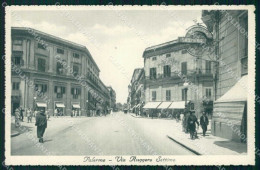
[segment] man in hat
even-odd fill
[[[39,142],[42,143],[43,143],[43,137],[45,130],[47,127],[47,118],[45,114],[45,112],[43,108],[40,108],[40,110],[37,114],[36,117],[36,121],[35,126],[37,126],[37,137],[39,138]]]
[[[200,124],[202,128],[203,132],[203,136],[205,136],[207,130],[208,122],[209,124],[208,118],[205,112],[203,112],[203,114],[200,118]]]
[[[196,125],[196,123],[195,125],[196,122],[199,127],[199,123],[196,116],[194,115],[192,111],[190,111],[190,116],[188,118],[188,126],[190,134],[190,138],[193,139],[195,139],[196,135]]]

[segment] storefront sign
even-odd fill
[[[185,43],[200,43],[201,44],[206,43],[206,40],[204,39],[199,39],[195,38],[194,40],[194,38],[184,37],[179,37],[178,40],[178,42]]]

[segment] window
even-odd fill
[[[63,94],[67,93],[66,92],[66,88],[63,86],[55,86],[54,91],[55,94],[56,92],[57,98],[63,98]]]
[[[73,53],[73,57],[75,58],[79,58],[79,54],[77,53]]]
[[[166,53],[166,58],[171,57],[171,54],[169,52],[167,55]]]
[[[170,65],[166,65],[165,67],[164,65],[164,77],[170,77],[171,75],[171,69]]]
[[[60,54],[64,54],[64,50],[62,49],[57,48],[57,53]]]
[[[248,74],[248,36],[247,38],[248,30],[248,15],[247,13],[243,15],[239,18],[239,23],[242,29],[240,29],[239,33],[239,54],[241,61],[241,76]],[[245,32],[240,31],[244,28]]]
[[[156,68],[150,68],[150,79],[156,79]]]
[[[181,73],[185,75],[187,74],[187,62],[182,62],[181,65]]]
[[[247,74],[248,73],[247,69],[248,71],[248,58],[242,58],[241,61],[241,74],[242,76]]]
[[[13,45],[22,45],[22,40],[17,39],[13,41]]]
[[[12,85],[12,90],[19,90],[20,84],[19,82],[13,82]]]
[[[63,65],[59,62],[57,62],[56,72],[58,75],[62,75],[63,73]]]
[[[21,65],[22,63],[21,64],[22,58],[21,56],[15,56],[14,58],[13,56],[12,62],[16,65]]]
[[[46,48],[43,44],[39,43],[38,44],[38,48],[45,50],[46,50]]]
[[[79,88],[71,88],[71,94],[73,95],[73,99],[78,99],[80,94],[81,94],[81,89]]]
[[[77,65],[73,65],[73,75],[76,76],[79,74],[79,67]]]
[[[182,101],[187,101],[187,89],[182,89]]]
[[[166,101],[171,101],[171,91],[170,90],[166,90]]]
[[[206,66],[206,72],[207,74],[211,74],[211,61],[206,61],[205,65],[206,64],[205,68]]]
[[[211,99],[211,89],[206,89],[206,97],[209,99]]]
[[[182,50],[181,52],[182,54],[186,54],[187,52],[187,50]]]
[[[38,71],[40,71],[45,72],[46,66],[46,60],[42,58],[38,58]]]
[[[152,60],[153,61],[157,60],[157,57],[153,57]]]
[[[156,91],[152,91],[152,101],[156,101]]]

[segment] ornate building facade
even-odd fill
[[[217,62],[216,81],[215,87],[216,99],[214,106],[214,111],[211,130],[212,134],[233,140],[245,142],[247,131],[247,96],[249,92],[247,91],[248,57],[248,12],[245,10],[214,10],[210,11],[206,10],[202,12],[202,19],[210,32],[211,32],[216,43],[215,54],[215,58]],[[232,122],[232,126],[231,127],[227,121],[228,120]],[[246,136],[242,140],[241,135]]]
[[[12,47],[11,55],[12,63],[12,114],[17,107],[30,108],[43,107],[52,114],[57,107],[62,111],[64,115],[70,115],[72,110],[75,109],[81,111],[82,115],[90,115],[90,112],[94,112],[98,110],[97,104],[104,105],[109,99],[108,91],[106,87],[102,82],[99,77],[100,70],[86,47],[45,33],[31,28],[14,27],[11,29]]]

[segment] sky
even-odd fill
[[[111,85],[116,92],[116,96],[117,102],[126,103],[128,94],[128,86],[131,80],[132,75],[135,68],[141,68],[145,65],[142,55],[145,48],[165,42],[174,40],[181,36],[184,36],[188,28],[197,22],[202,23],[200,10],[195,11],[165,10],[119,10],[109,9],[107,10],[91,10],[71,11],[61,10],[41,11],[37,10],[31,11],[14,11],[11,20],[11,26],[30,27],[59,37],[85,46],[90,52],[97,64],[100,70],[100,78],[106,86]]]

